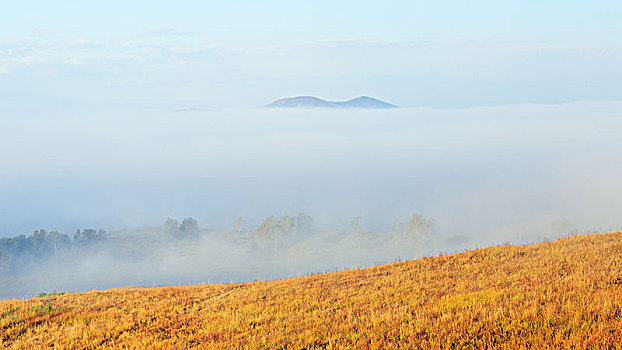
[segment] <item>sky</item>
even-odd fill
[[[173,4],[163,1],[110,1],[97,3],[78,1],[1,1],[0,6],[0,114],[115,109],[166,110],[253,107],[287,96],[312,95],[331,100],[343,100],[362,95],[373,96],[404,107],[453,108],[528,103],[557,103],[592,100],[616,100],[622,98],[622,41],[622,4],[615,1],[390,1],[309,1],[179,1]]]
[[[464,235],[492,243],[516,239],[516,227],[524,227],[526,238],[551,235],[551,222],[568,221],[568,230],[605,230],[622,225],[619,214],[622,210],[622,117],[622,102],[600,101],[543,105],[539,104],[449,109],[427,108],[403,108],[388,110],[243,109],[177,112],[132,111],[52,114],[30,117],[6,117],[0,130],[0,237],[44,229],[71,233],[84,228],[115,230],[139,227],[161,227],[168,216],[180,220],[191,215],[206,229],[232,229],[235,219],[243,217],[251,230],[269,216],[303,213],[313,216],[319,230],[349,230],[349,221],[355,216],[364,216],[363,230],[388,231],[396,218],[404,222],[415,212],[437,220],[437,233],[444,236]]]
[[[524,225],[534,234],[546,231],[553,220],[568,220],[577,230],[616,226],[622,197],[617,178],[622,177],[620,123],[622,86],[622,3],[615,1],[317,1],[311,2],[289,1],[122,1],[0,1],[0,237],[44,228],[74,232],[78,228],[120,229],[133,226],[159,225],[168,217],[194,216],[205,227],[228,227],[240,215],[255,225],[268,215],[308,213],[332,227],[346,227],[352,216],[363,215],[370,230],[387,229],[396,217],[406,218],[415,211],[438,219],[440,231],[451,235],[502,232]],[[394,111],[277,111],[258,108],[282,97],[311,95],[330,100],[344,100],[365,94],[403,107]],[[607,169],[604,173],[592,174],[589,169]]]

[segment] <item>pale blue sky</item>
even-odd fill
[[[527,221],[549,209],[543,225],[556,217],[576,218],[577,226],[614,223],[621,207],[619,179],[622,167],[618,162],[620,102],[602,100],[622,100],[622,4],[618,1],[330,1],[256,1],[236,2],[176,1],[0,1],[0,236],[42,228],[72,230],[93,225],[107,228],[158,224],[168,216],[193,216],[206,225],[227,226],[240,214],[251,222],[281,212],[337,213],[346,219],[361,214],[385,223],[414,210],[438,218],[447,233],[481,214],[483,224],[490,212],[485,205],[504,208],[507,178],[524,185],[516,193],[525,215],[506,219],[503,224]],[[312,95],[337,101],[367,94],[404,107],[435,107],[382,111],[280,111],[253,109],[285,96]],[[592,184],[583,177],[594,178],[592,169],[612,168]],[[462,193],[466,200],[455,208],[450,207]],[[485,230],[475,223],[468,225],[472,233]],[[565,207],[581,197],[576,209]],[[567,122],[571,115],[577,122],[571,128]]]
[[[330,99],[345,99],[360,95],[371,95],[402,106],[456,107],[524,103],[554,103],[584,100],[613,100],[622,98],[622,20],[622,4],[617,1],[339,1],[238,1],[232,2],[194,1],[114,1],[100,2],[70,1],[1,1],[0,7],[0,112],[6,113],[51,111],[150,108],[170,110],[189,107],[208,108],[246,107],[262,105],[280,97],[307,94]]]

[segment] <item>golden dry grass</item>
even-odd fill
[[[46,299],[0,301],[0,346],[9,349],[21,349],[45,347],[64,348],[258,348],[351,348],[355,349],[456,348],[562,348],[587,349],[622,348],[622,232],[571,237],[530,246],[500,246],[446,256],[416,260],[364,269],[274,281],[239,284],[117,289],[53,296]]]

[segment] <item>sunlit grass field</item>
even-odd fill
[[[622,232],[567,237],[556,241],[523,246],[501,246],[357,270],[272,281],[263,281],[240,284],[215,284],[149,288],[126,288],[60,295],[53,293],[28,300],[0,301],[0,348],[15,349],[47,347],[62,348],[211,348],[272,349],[351,348],[355,349],[456,348],[525,348],[622,349]]]

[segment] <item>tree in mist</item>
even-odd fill
[[[273,215],[263,220],[256,231],[262,233],[275,233],[279,234],[296,233],[300,232],[305,233],[311,232],[313,227],[313,220],[310,216],[300,212],[296,217],[291,217],[286,215],[277,220]]]
[[[263,222],[256,228],[256,233],[266,234],[274,232],[276,229],[277,223],[273,215],[261,221]]]
[[[404,224],[398,219],[396,219],[393,224],[392,229],[392,231],[396,233],[400,233],[403,232],[404,228]]]
[[[239,233],[242,232],[243,229],[246,223],[242,217],[239,217],[234,223],[235,230]]]
[[[22,259],[33,254],[31,247],[30,241],[24,234],[10,238],[4,238],[0,239],[0,274],[3,275],[9,273],[17,267],[24,264]]]
[[[310,216],[303,213],[300,213],[296,216],[295,221],[295,231],[298,233],[308,233],[312,232],[313,228],[313,220]]]
[[[198,223],[195,219],[191,217],[187,217],[183,219],[181,224],[178,224],[178,221],[169,217],[164,223],[163,228],[169,239],[181,239],[190,237],[195,236],[199,233]]]
[[[280,219],[276,219],[273,215],[261,221],[263,222],[257,227],[256,232],[263,234],[270,234],[272,235],[286,233],[291,233],[295,231],[295,223],[294,219],[288,216],[285,216]]]
[[[46,230],[35,230],[29,238],[30,244],[32,251],[32,255],[33,261],[38,260],[45,256],[47,256],[51,253],[52,247],[48,236]]]
[[[434,219],[428,219],[419,214],[414,213],[410,219],[407,224],[407,229],[409,233],[416,235],[426,235],[432,233],[434,228]]]
[[[70,245],[70,240],[68,236],[59,232],[55,230],[49,233],[49,237],[52,245],[55,262],[58,263],[60,252]]]
[[[272,241],[275,252],[277,250],[278,242],[281,237],[286,234],[291,234],[296,232],[296,218],[286,215],[278,219],[273,216],[271,216],[263,220],[256,230],[256,237],[261,241],[265,243],[267,241]]]
[[[276,250],[278,235],[280,234],[279,223],[272,215],[262,221],[255,231],[255,238],[264,246],[268,241],[272,241],[275,252]]]
[[[174,238],[178,235],[179,227],[178,221],[169,217],[165,222],[163,226],[165,232],[169,238],[169,239],[173,239]]]
[[[74,236],[74,240],[79,242],[83,242],[88,244],[95,243],[101,241],[105,239],[106,231],[101,229],[97,231],[94,229],[84,229],[81,231],[78,229]]]
[[[186,237],[190,237],[198,234],[199,232],[198,224],[196,220],[191,217],[187,217],[182,220],[181,226],[180,224],[179,229],[179,230],[185,238]]]
[[[80,248],[83,244],[82,235],[81,231],[77,240],[71,240],[68,236],[57,231],[48,232],[43,229],[39,230],[35,230],[32,235],[28,236],[22,234],[11,238],[4,238],[0,239],[0,276],[10,275],[11,273],[18,274],[32,264],[40,265],[49,262],[52,258],[57,264],[60,257],[74,258],[69,254],[72,250],[71,247],[76,246],[75,252],[79,254]],[[99,238],[96,232],[94,238]]]
[[[360,227],[363,220],[363,217],[359,216],[357,216],[353,218],[353,219],[350,223],[350,225],[354,231],[354,232],[358,232],[360,231]]]
[[[77,246],[79,253],[83,249],[92,247],[96,245],[105,240],[106,236],[106,231],[101,229],[97,231],[94,229],[84,229],[81,231],[78,229],[74,236],[74,242]]]

